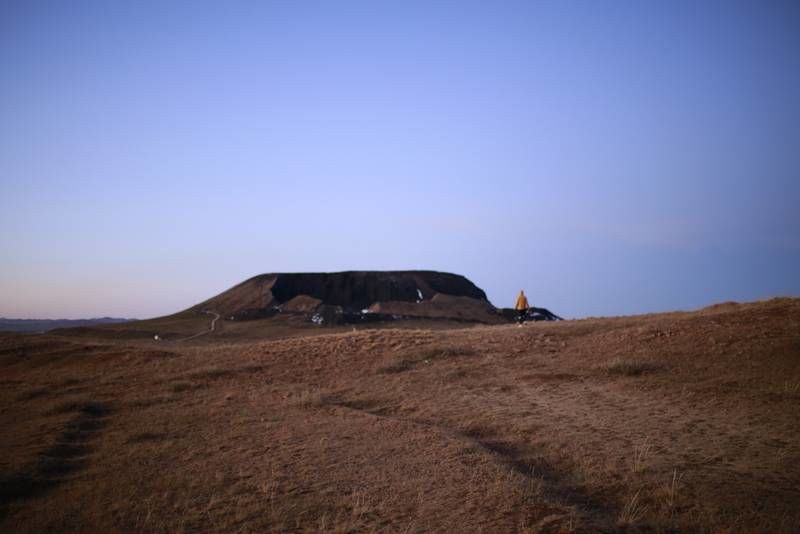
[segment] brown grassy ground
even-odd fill
[[[781,299],[744,305],[726,304],[696,312],[512,326],[487,326],[447,330],[383,328],[260,341],[250,332],[242,342],[226,328],[188,343],[68,336],[0,336],[0,426],[0,531],[186,531],[597,532],[632,531],[793,532],[800,522],[800,300]]]

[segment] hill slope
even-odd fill
[[[443,330],[408,329],[350,330],[316,336],[233,344],[208,335],[191,344],[78,339],[55,336],[0,336],[0,426],[0,529],[4,531],[158,531],[373,532],[796,532],[800,517],[800,299],[781,299],[666,314]]]

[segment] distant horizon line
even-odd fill
[[[741,301],[731,300],[724,300],[710,303],[696,308],[688,309],[679,308],[663,310],[648,311],[644,311],[636,313],[609,315],[589,315],[578,317],[564,318],[567,320],[577,320],[603,318],[630,317],[645,315],[660,314],[682,312],[692,312],[715,306],[752,304],[784,299],[800,299],[800,295],[786,294]],[[40,321],[87,321],[110,320],[122,322],[123,321],[127,322],[148,320],[173,315],[187,310],[185,309],[174,312],[142,318],[105,316],[95,317],[81,317],[72,319],[64,318],[30,318],[0,317],[0,321],[27,321],[31,322]],[[278,274],[276,273],[265,273],[268,274]],[[503,308],[495,306],[497,308]]]

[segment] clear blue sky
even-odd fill
[[[567,317],[689,309],[716,302],[800,294],[800,2],[795,1],[313,2],[56,2],[0,1],[0,317],[155,316],[183,309],[259,272],[426,268],[462,273],[486,290],[494,305],[510,306],[521,287],[533,301]]]

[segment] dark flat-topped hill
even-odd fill
[[[191,311],[207,310],[238,318],[256,317],[275,310],[311,313],[334,307],[342,313],[361,313],[364,309],[374,313],[410,316],[453,318],[493,322],[496,318],[494,308],[487,299],[485,292],[465,277],[456,274],[433,271],[348,271],[331,273],[274,273],[255,276],[214,297],[191,308]]]
[[[303,273],[278,275],[272,288],[273,295],[279,302],[286,302],[299,295],[307,295],[319,299],[328,304],[361,309],[377,302],[393,301],[412,302],[432,298],[438,293],[487,301],[485,293],[465,277],[454,274],[431,271],[352,271],[335,273]]]

